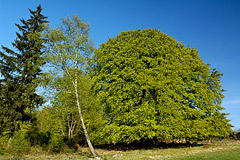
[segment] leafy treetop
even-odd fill
[[[109,125],[105,127],[104,134],[108,137],[116,142],[131,142],[152,139],[189,138],[201,139],[215,136],[220,137],[227,135],[230,127],[224,113],[219,112],[224,109],[221,105],[223,97],[220,81],[222,74],[215,69],[210,69],[208,64],[206,64],[200,58],[196,49],[187,47],[173,38],[155,29],[148,29],[142,30],[138,30],[122,32],[114,38],[110,38],[107,42],[102,44],[95,52],[94,61],[94,65],[92,73],[94,76],[94,89],[102,101]]]

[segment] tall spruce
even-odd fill
[[[12,44],[14,50],[8,48],[2,45],[3,52],[0,52],[0,70],[1,74],[0,83],[1,88],[0,89],[0,134],[9,134],[10,139],[18,128],[18,122],[29,121],[32,117],[32,113],[35,108],[43,103],[43,98],[35,92],[37,87],[40,79],[41,71],[41,66],[46,63],[42,57],[45,40],[42,37],[42,32],[44,31],[45,27],[44,23],[47,23],[46,17],[41,14],[42,9],[39,4],[36,11],[29,10],[31,15],[29,20],[20,19],[22,25],[18,24],[15,24],[19,30],[16,34],[17,38],[15,40]]]

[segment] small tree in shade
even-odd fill
[[[42,57],[45,40],[42,37],[42,32],[44,31],[45,27],[44,23],[47,23],[46,17],[41,14],[42,9],[39,4],[36,11],[29,10],[31,15],[30,19],[26,20],[22,19],[20,20],[22,24],[16,24],[19,30],[20,31],[16,33],[17,37],[13,43],[12,43],[14,50],[12,50],[6,47],[2,46],[2,52],[0,52],[0,73],[1,71],[0,88],[0,134],[7,133],[11,138],[16,130],[18,130],[18,121],[27,121],[31,120],[32,116],[32,112],[35,108],[43,103],[43,98],[35,92],[38,85],[42,72],[40,67],[46,63]]]

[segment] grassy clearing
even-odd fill
[[[240,159],[240,142],[238,141],[227,141],[223,142],[218,142],[214,144],[210,144],[196,147],[178,148],[164,149],[140,150],[123,152],[121,157],[114,158],[108,155],[108,159],[129,160],[151,160],[153,159],[160,160],[164,159],[169,160],[195,160],[193,159],[200,160],[210,159],[213,160],[223,160],[228,159],[235,160]]]
[[[204,160],[208,159],[215,160],[235,160],[240,159],[240,141],[220,141],[222,142],[217,142],[213,144],[209,144],[201,146],[181,148],[177,148],[161,149],[158,148],[146,150],[142,149],[138,150],[122,151],[97,149],[98,153],[104,157],[104,159],[109,160],[164,160]],[[83,147],[81,155],[77,154],[49,154],[41,152],[41,153],[34,152],[29,155],[25,155],[21,157],[16,157],[8,155],[4,156],[0,156],[0,159],[9,160],[32,159],[32,160],[36,159],[51,160],[71,160],[75,159],[82,160],[88,160],[92,159],[89,152],[86,148]],[[84,154],[86,156],[81,156]]]

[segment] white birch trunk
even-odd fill
[[[88,134],[84,121],[82,114],[80,105],[78,96],[77,83],[77,77],[76,77],[74,85],[75,91],[76,101],[79,113],[80,118],[84,132],[87,142],[88,145],[92,153],[95,158],[99,157],[99,156],[93,147],[89,137]]]

